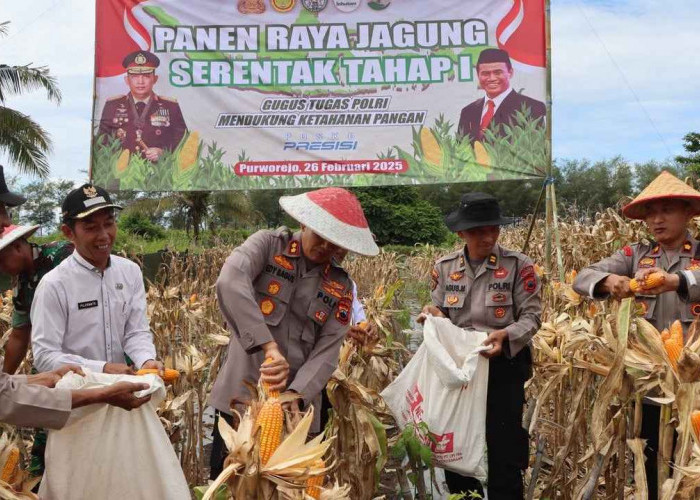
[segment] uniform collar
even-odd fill
[[[654,241],[650,241],[650,251],[649,256],[654,257],[658,257],[660,256],[662,252],[660,244]]]
[[[74,250],[72,255],[76,262],[82,267],[90,271],[101,275],[102,271],[93,265],[85,259],[80,255],[77,249]],[[106,271],[111,265],[111,256],[105,270]]]

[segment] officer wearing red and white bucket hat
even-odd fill
[[[282,196],[280,206],[301,225],[301,230],[293,233],[284,227],[277,230],[261,230],[250,237],[227,258],[217,282],[217,295],[222,313],[231,332],[227,358],[214,384],[209,402],[218,412],[218,417],[232,421],[231,400],[246,401],[250,395],[243,382],[262,379],[271,384],[271,390],[294,391],[300,395],[305,406],[314,404],[315,416],[311,431],[319,431],[320,395],[337,364],[338,352],[350,326],[352,301],[352,284],[346,272],[332,261],[334,254],[341,248],[363,255],[375,255],[379,252],[359,202],[353,194],[342,188],[326,188],[294,196]],[[221,471],[226,449],[215,425],[210,475],[215,478]],[[261,368],[262,362],[268,358],[273,362]]]

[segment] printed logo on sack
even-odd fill
[[[360,0],[333,0],[336,8],[342,12],[348,13],[353,11],[357,9],[361,3]]]
[[[454,449],[454,432],[450,432],[439,435],[431,433],[435,440],[434,443],[431,439],[430,446],[434,454],[440,454],[453,453]]]
[[[343,151],[352,150],[356,150],[358,146],[358,141],[286,141],[283,146],[283,150],[303,150],[307,151],[326,150],[324,151],[337,150]]]
[[[311,12],[319,12],[327,7],[328,0],[301,0],[304,7]]]
[[[413,387],[406,392],[406,400],[408,404],[411,415],[415,422],[421,421],[423,413],[422,407],[423,397],[420,391],[417,382]]]

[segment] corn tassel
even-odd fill
[[[691,417],[691,421],[694,433],[695,433],[696,438],[700,439],[700,410],[696,410],[692,412]]]
[[[321,488],[324,482],[325,476],[323,475],[316,475],[308,478],[306,484],[306,495],[307,495],[317,500],[320,498]],[[314,463],[313,468],[324,468],[325,464],[323,460],[319,460]]]
[[[128,167],[130,158],[130,151],[127,149],[123,149],[117,161],[116,168],[117,173],[122,173],[126,171]]]
[[[194,131],[187,138],[178,155],[178,168],[180,172],[184,172],[196,165],[198,157],[199,141],[199,136],[198,132]]]
[[[443,157],[443,152],[436,138],[428,127],[421,128],[420,137],[421,147],[424,159],[429,163],[436,165],[442,165]]]
[[[256,424],[260,429],[260,460],[263,466],[266,464],[274,452],[279,446],[281,442],[284,416],[280,401],[276,398],[271,398],[264,403],[257,417]]]
[[[4,465],[0,477],[1,480],[11,485],[18,471],[19,467],[19,450],[17,446],[12,446]]]
[[[664,282],[664,278],[663,274],[654,272],[650,274],[643,280],[632,279],[629,284],[630,290],[635,293],[645,290],[653,289],[660,285]]]

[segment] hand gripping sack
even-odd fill
[[[149,388],[135,394],[139,397],[151,394],[151,400],[139,408],[129,412],[106,404],[95,404],[73,410],[64,429],[49,432],[45,457],[46,469],[39,491],[40,498],[49,500],[116,499],[147,499],[190,500],[188,486],[177,457],[155,410],[166,394],[163,382],[157,375],[135,376],[95,373],[84,369],[86,377],[70,372],[58,382],[57,387],[65,389],[85,389],[108,386],[123,381],[149,384]]]
[[[448,470],[485,481],[487,476],[486,445],[485,432],[489,361],[478,353],[490,348],[482,345],[487,336],[484,332],[464,330],[452,324],[448,319],[428,316],[424,325],[423,342],[414,356],[399,375],[381,394],[402,430],[409,423],[425,422],[438,443],[428,443],[432,448],[436,464]]]

